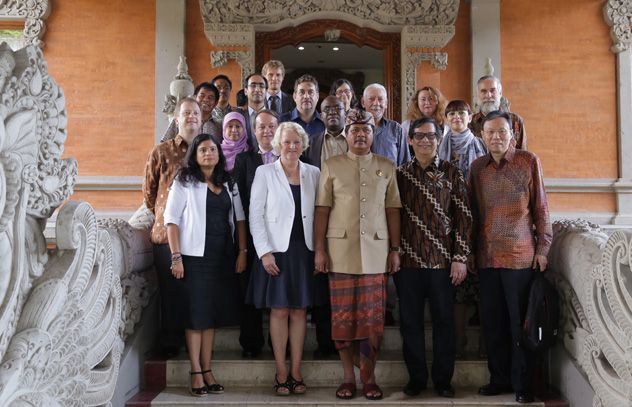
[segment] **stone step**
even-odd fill
[[[239,339],[239,328],[222,328],[215,331],[214,351],[227,351],[240,350]],[[382,343],[382,350],[387,351],[402,350],[402,340],[398,326],[386,326]],[[466,354],[477,354],[479,346],[480,328],[476,326],[468,326],[466,330],[467,341],[465,347]],[[306,353],[310,353],[317,348],[315,329],[312,324],[308,323],[304,348]],[[426,338],[426,351],[432,351],[432,330],[430,324],[426,324],[425,334]],[[268,338],[268,331],[266,326],[264,329],[264,337]],[[269,349],[266,338],[266,343],[265,347]]]
[[[266,351],[256,359],[242,359],[239,351],[221,351],[214,353],[212,366],[214,374],[218,381],[227,387],[271,387],[276,369],[271,351]],[[303,378],[308,385],[317,387],[328,386],[343,381],[343,366],[336,355],[326,360],[321,359],[317,360],[312,359],[310,353],[305,353],[302,365]],[[376,371],[377,382],[381,385],[398,387],[404,385],[408,380],[408,374],[400,351],[382,351],[379,356]],[[455,371],[452,384],[456,387],[478,387],[488,382],[487,361],[471,359],[473,360],[457,360],[455,367]],[[167,387],[184,387],[188,384],[190,365],[184,354],[179,358],[166,361],[165,367],[166,371],[165,383]]]
[[[384,399],[377,401],[369,401],[362,396],[359,388],[357,398],[350,400],[340,400],[335,397],[335,387],[309,387],[306,394],[281,397],[274,395],[272,388],[268,387],[238,387],[228,388],[224,394],[218,395],[209,395],[199,398],[190,396],[186,387],[169,387],[154,397],[150,402],[146,400],[142,401],[142,396],[134,398],[127,403],[128,407],[152,406],[175,407],[212,406],[245,407],[296,406],[306,407],[347,406],[359,407],[364,406],[442,406],[478,407],[487,406],[545,406],[544,402],[536,399],[535,403],[523,404],[515,403],[514,395],[510,394],[488,397],[478,395],[476,388],[462,388],[456,387],[456,397],[451,399],[442,398],[435,395],[432,389],[427,390],[417,397],[409,397],[403,394],[400,387],[382,387],[384,394]],[[565,404],[554,404],[560,406]]]

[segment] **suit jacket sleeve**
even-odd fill
[[[251,200],[249,218],[250,232],[252,236],[254,245],[259,259],[265,254],[273,251],[272,245],[270,244],[265,223],[265,209],[268,192],[267,179],[264,166],[257,168],[251,190]]]

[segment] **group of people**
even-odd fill
[[[517,402],[533,401],[533,358],[520,344],[520,329],[526,309],[529,286],[535,272],[545,271],[552,233],[539,158],[527,150],[523,119],[501,108],[502,85],[496,77],[486,76],[477,81],[480,112],[475,114],[464,100],[447,101],[436,88],[423,87],[414,94],[406,121],[402,124],[384,117],[388,104],[387,90],[381,84],[369,84],[357,99],[351,81],[337,79],[317,111],[319,84],[311,75],[301,75],[295,82],[292,96],[280,90],[286,72],[281,61],[272,60],[245,81],[246,106],[238,110],[228,104],[233,83],[223,74],[195,87],[195,96],[181,99],[176,105],[173,123],[148,158],[143,189],[145,204],[156,215],[151,234],[161,297],[161,342],[167,355],[176,353],[183,328],[191,366],[190,393],[195,396],[224,392],[211,370],[214,329],[239,324],[243,358],[258,358],[264,345],[262,309],[270,309],[269,331],[276,367],[274,390],[279,397],[308,391],[301,372],[308,309],[316,326],[317,345],[316,358],[338,353],[345,377],[334,394],[344,400],[357,396],[355,367],[359,368],[363,396],[373,401],[384,395],[376,381],[375,369],[384,330],[387,299],[399,301],[399,323],[409,380],[403,390],[410,397],[422,393],[431,378],[435,392],[441,397],[455,397],[452,381],[459,333],[458,304],[480,300],[480,321],[488,351],[489,383],[478,390],[484,396],[515,392]],[[432,319],[434,355],[430,375],[426,364],[424,305],[428,299]],[[397,295],[388,294],[389,279],[393,281]]]

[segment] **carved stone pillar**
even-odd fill
[[[607,23],[611,28],[611,36],[614,43],[610,50],[617,54],[618,139],[618,149],[619,177],[614,186],[617,204],[617,212],[613,222],[617,224],[632,224],[632,158],[629,153],[632,149],[632,52],[631,48],[632,40],[632,8],[628,0],[609,0],[604,6],[604,17]]]
[[[30,45],[35,45],[42,48],[44,44],[41,39],[45,31],[45,26],[44,21],[50,14],[50,7],[49,0],[32,0],[28,1],[0,1],[0,20],[5,19],[12,20],[24,21],[24,26],[22,42],[23,46]]]

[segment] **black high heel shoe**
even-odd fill
[[[206,386],[207,392],[207,393],[214,394],[220,394],[224,393],[224,388],[225,387],[220,384],[216,383],[210,384],[206,382],[206,379],[204,379],[204,382]],[[207,373],[212,373],[212,369],[208,369],[201,372],[203,375]]]
[[[193,372],[189,371],[191,377],[189,389],[190,394],[195,397],[203,397],[207,395],[207,387],[205,382],[205,386],[194,388],[192,382],[192,376],[197,375],[203,375],[203,372],[199,371],[197,372]]]

